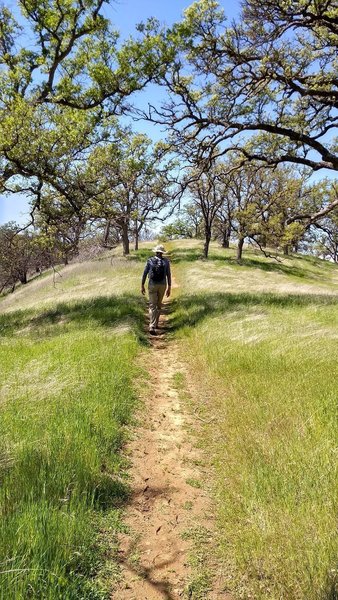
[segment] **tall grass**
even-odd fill
[[[175,302],[172,329],[183,343],[184,355],[189,361],[199,399],[196,409],[207,423],[201,436],[201,444],[206,448],[215,472],[215,488],[218,510],[219,550],[222,560],[225,586],[238,597],[271,600],[332,600],[337,597],[335,517],[337,480],[336,474],[335,445],[337,438],[337,411],[338,350],[337,337],[338,313],[337,298],[330,293],[303,295],[251,293],[249,287],[240,293],[216,293],[218,277],[214,276],[210,292],[196,293],[189,285],[189,269],[193,268],[197,280],[199,266],[181,263],[176,271],[184,292]],[[245,286],[247,267],[243,267],[241,287]],[[204,285],[202,272],[199,286]],[[211,261],[210,272],[216,267]]]
[[[141,373],[134,363],[143,341],[143,301],[131,294],[54,304],[47,311],[34,302],[34,283],[22,299],[31,308],[19,311],[11,310],[0,317],[1,344],[0,349],[1,378],[0,465],[0,596],[2,600],[35,599],[92,599],[109,597],[109,572],[104,573],[107,560],[113,569],[115,534],[121,526],[119,512],[128,492],[125,476],[125,463],[120,451],[136,400],[135,379]]]
[[[201,439],[215,471],[219,532],[219,551],[222,557],[225,584],[237,597],[270,600],[331,600],[336,599],[334,522],[335,484],[334,442],[337,434],[335,416],[337,369],[337,268],[319,261],[296,257],[279,264],[249,253],[241,268],[233,259],[233,252],[211,248],[211,261],[199,261],[200,247],[193,242],[172,247],[173,271],[181,286],[173,302],[172,331],[180,340],[184,357],[190,366],[199,400],[196,407],[206,422]],[[127,262],[119,258],[112,266],[109,259],[64,269],[60,283],[54,288],[51,277],[38,280],[1,300],[0,333],[1,396],[0,448],[0,598],[4,600],[30,599],[96,599],[109,597],[109,573],[105,572],[107,561],[114,570],[115,534],[121,526],[119,514],[128,492],[121,449],[136,400],[134,380],[140,374],[134,361],[145,340],[143,325],[144,302],[135,293],[147,251],[141,251]]]

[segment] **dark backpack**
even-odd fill
[[[155,283],[162,282],[165,278],[165,263],[163,259],[158,257],[155,257],[151,259],[151,268],[150,279]]]

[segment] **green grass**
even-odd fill
[[[225,586],[236,598],[264,600],[334,600],[337,596],[335,580],[335,461],[337,379],[338,267],[310,257],[292,256],[278,263],[247,249],[241,266],[236,263],[234,249],[224,251],[212,243],[209,261],[201,260],[202,243],[193,241],[168,244],[178,288],[174,288],[168,335],[177,339],[197,395],[184,399],[192,412],[200,416],[198,431],[207,464],[213,468],[217,509],[217,549]],[[121,452],[137,401],[135,381],[142,376],[136,358],[148,346],[144,330],[144,301],[139,294],[141,270],[152,243],[126,260],[117,255],[64,268],[54,284],[52,274],[36,279],[0,300],[1,367],[0,476],[0,600],[34,599],[101,599],[110,597],[112,579],[119,576],[116,534],[123,527],[120,514],[129,492],[125,458]],[[215,560],[211,554],[212,541],[204,548],[205,532],[195,531],[191,538],[195,549],[191,558],[194,576],[186,592],[191,598],[206,598],[212,583]],[[175,387],[182,387],[183,373],[174,374]]]
[[[73,263],[66,267],[61,267],[57,273],[49,272],[40,277],[36,277],[26,285],[19,286],[14,294],[8,294],[4,297],[0,297],[0,313],[6,313],[18,310],[31,310],[38,306],[39,310],[53,307],[57,304],[72,302],[90,300],[94,297],[120,296],[131,291],[138,291],[140,287],[140,265],[122,258],[118,254],[82,263]]]
[[[331,294],[338,291],[338,270],[336,265],[316,258],[295,255],[287,257],[279,257],[278,261],[270,258],[266,258],[260,253],[251,249],[245,249],[241,265],[236,262],[236,253],[234,248],[225,250],[212,243],[210,247],[210,255],[208,260],[201,259],[202,243],[194,240],[180,242],[167,244],[170,251],[173,264],[173,269],[176,276],[190,293],[202,293],[206,291],[218,293],[236,292],[251,293],[260,293],[265,292],[282,294]]]
[[[118,273],[107,263],[95,265],[95,280],[109,276],[106,287],[118,291],[114,295],[95,297],[97,285],[92,282],[84,297],[80,295],[88,282],[88,265],[63,270],[69,298],[59,302],[50,280],[35,281],[20,290],[20,303],[14,295],[3,298],[4,313],[0,317],[1,410],[0,431],[0,595],[2,600],[34,599],[94,599],[110,597],[112,578],[118,576],[116,557],[116,534],[122,527],[120,513],[128,494],[126,463],[121,451],[136,402],[135,380],[141,376],[136,359],[146,340],[143,331],[144,301],[132,292],[139,274],[129,265]],[[125,292],[128,269],[129,273],[129,294]],[[16,310],[21,304],[25,309]]]
[[[302,275],[272,272],[273,293],[258,292],[258,284],[270,271],[266,267],[258,272],[252,261],[239,267],[227,264],[219,273],[219,260],[179,263],[175,271],[182,288],[182,295],[175,298],[171,329],[182,346],[182,355],[188,361],[198,398],[196,407],[206,422],[199,437],[215,473],[215,495],[218,509],[219,553],[225,584],[235,597],[271,600],[332,600],[337,597],[336,566],[337,547],[335,532],[337,479],[336,475],[335,444],[337,439],[338,311],[336,288],[337,267],[309,259],[294,258]],[[294,293],[293,279],[299,276],[299,294]],[[286,278],[291,284],[289,293],[284,293]],[[256,276],[255,287],[251,289],[253,268]],[[234,286],[240,268],[241,280]],[[282,277],[279,288],[275,277]],[[204,278],[208,270],[207,285]]]
[[[209,565],[209,561],[211,549],[212,533],[202,525],[198,525],[187,530],[183,533],[182,538],[190,541],[192,545],[193,551],[189,557],[189,563],[191,570],[191,575],[190,580],[185,589],[185,597],[191,600],[203,600],[208,598],[209,593],[212,589],[213,572]]]

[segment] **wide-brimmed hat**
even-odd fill
[[[163,245],[157,245],[154,249],[153,247],[153,252],[155,253],[159,253],[166,254],[166,251]]]

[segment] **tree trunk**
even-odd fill
[[[230,227],[225,227],[224,231],[223,232],[222,247],[225,248],[229,248],[230,246],[230,237],[231,231]]]
[[[203,252],[204,258],[208,258],[209,247],[211,239],[211,229],[210,225],[205,225],[205,240]]]
[[[137,226],[135,229],[135,239],[134,248],[136,252],[139,248],[139,232]]]
[[[19,279],[22,285],[23,284],[27,284],[27,274],[28,273],[24,272],[20,274]]]
[[[283,250],[283,254],[287,256],[288,254],[289,256],[289,246],[287,243],[285,246],[284,244]]]
[[[122,237],[123,251],[123,255],[125,256],[130,254],[130,245],[128,233],[128,225],[127,223],[123,223],[122,228]]]
[[[107,221],[104,232],[103,240],[103,244],[104,246],[107,245],[110,233],[111,222],[112,221],[108,220]]]
[[[335,248],[334,252],[333,259],[335,263],[338,263],[338,247],[336,248]]]
[[[244,242],[244,238],[240,237],[238,242],[237,249],[237,261],[241,261],[242,258],[242,254]]]

